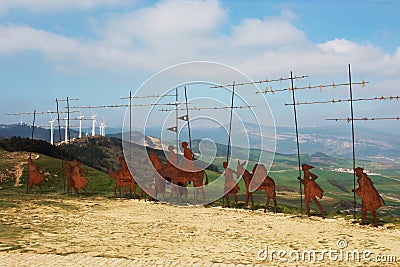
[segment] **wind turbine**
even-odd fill
[[[51,113],[49,113],[52,120],[50,122],[49,120],[50,126],[50,141],[51,145],[54,145],[54,123],[56,119],[52,117],[54,116],[51,115]],[[47,111],[50,112],[50,111],[51,110]]]
[[[68,141],[68,118],[65,118],[65,143],[69,142]]]
[[[50,126],[50,142],[53,146],[54,144],[54,125],[55,119],[54,119],[50,121],[49,120]]]
[[[79,121],[79,138],[82,138],[82,119],[85,117],[81,115],[78,117]]]
[[[96,115],[92,114],[91,119],[92,117],[92,136],[95,136],[95,129],[96,123],[96,119],[97,113]]]
[[[102,122],[100,124],[100,134],[101,136],[105,136],[105,130],[106,126],[104,116],[103,117]]]
[[[105,136],[105,130],[106,124],[103,122],[101,122],[100,125],[100,134],[101,136]]]

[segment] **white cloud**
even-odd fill
[[[391,55],[385,52],[381,49],[370,44],[360,44],[343,39],[336,39],[334,40],[328,41],[317,46],[322,50],[321,58],[326,59],[327,66],[331,68],[337,67],[338,64],[342,64],[347,60],[348,63],[352,63],[357,66],[357,68],[365,73],[373,76],[378,75],[381,77],[389,77],[393,75],[400,75],[400,61],[395,59],[398,57],[398,53]]]
[[[331,40],[319,45],[319,46],[323,52],[328,53],[343,54],[353,52],[357,49],[357,45],[356,44],[345,39],[333,39],[335,40]]]
[[[283,11],[280,17],[266,17],[263,19],[253,19],[255,18],[246,19],[238,25],[233,27],[232,40],[234,45],[241,47],[247,47],[251,48],[258,47],[264,49],[270,49],[283,50],[295,46],[301,46],[305,43],[308,43],[305,33],[300,30],[293,25],[292,21],[295,17],[288,11]]]
[[[350,40],[342,39],[329,40],[320,44],[313,44],[304,31],[296,27],[296,15],[285,9],[279,16],[266,17],[262,19],[248,18],[233,26],[227,30],[227,12],[217,0],[191,1],[173,0],[157,2],[154,6],[139,9],[124,13],[115,13],[102,21],[94,21],[92,37],[88,36],[85,40],[69,37],[30,27],[10,24],[0,27],[0,55],[9,55],[31,50],[41,52],[48,61],[53,62],[58,70],[79,69],[79,67],[115,70],[144,70],[157,71],[172,64],[193,60],[210,60],[229,64],[255,78],[269,78],[282,75],[292,70],[298,74],[321,75],[332,75],[343,74],[349,62],[361,73],[383,79],[400,75],[400,48],[392,55],[369,43],[356,43]],[[97,3],[108,4],[109,0],[97,1],[61,1],[64,5],[93,6]],[[43,1],[44,7],[52,1]]]
[[[51,33],[41,30],[37,30],[27,26],[21,26],[9,25],[7,26],[0,26],[0,55],[15,54],[27,51],[40,51],[48,58],[56,61],[65,59],[69,57],[73,51],[79,51],[82,47],[78,40]]]
[[[131,12],[121,15],[117,15],[110,18],[104,23],[104,27],[100,30],[99,34],[106,43],[116,46],[125,47],[130,47],[140,51],[151,54],[157,54],[162,58],[164,53],[167,57],[183,55],[183,56],[189,56],[198,49],[212,49],[211,44],[216,44],[211,38],[217,34],[221,24],[226,18],[226,13],[216,0],[200,1],[191,1],[173,0],[171,1],[162,1],[154,6]]]
[[[216,0],[193,1],[171,0],[164,0],[149,7],[132,9],[126,12],[102,13],[98,18],[91,18],[91,34],[81,37],[67,36],[28,25],[10,24],[0,24],[0,57],[20,54],[31,51],[39,52],[56,72],[94,73],[97,69],[118,72],[152,74],[170,65],[193,60],[204,60],[215,61],[230,65],[255,79],[274,78],[287,75],[292,69],[295,75],[310,75],[313,84],[321,82],[320,77],[328,78],[327,82],[347,82],[347,64],[351,63],[355,80],[364,79],[371,82],[362,93],[368,96],[389,95],[398,95],[398,88],[400,73],[400,46],[393,55],[366,41],[359,43],[348,39],[338,38],[314,44],[304,31],[298,27],[300,18],[285,9],[280,15],[261,18],[247,18],[234,25],[229,24],[228,11]],[[46,12],[50,10],[85,9],[111,5],[111,1],[50,1],[40,0],[40,4],[35,0],[35,6],[29,1],[1,1],[0,12],[12,8],[21,7],[37,12]],[[275,105],[281,107],[282,102],[287,101],[284,96],[274,95]],[[316,110],[303,108],[302,112],[313,117]],[[291,115],[290,109],[285,109],[282,118]],[[343,96],[347,98],[347,91],[343,89]],[[332,106],[333,113],[337,106]],[[123,0],[117,2],[123,4]]]
[[[39,13],[45,13],[51,11],[57,11],[69,9],[74,9],[87,10],[99,7],[106,6],[125,6],[131,3],[133,1],[123,0],[33,0],[2,0],[0,3],[0,14],[3,14],[13,9],[26,9],[32,12]]]

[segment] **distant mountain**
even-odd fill
[[[160,139],[149,135],[144,136],[143,134],[137,131],[132,131],[131,139],[132,143],[140,145],[144,145],[155,149],[167,149],[168,145],[172,144],[175,142],[171,140],[166,140],[166,141],[163,145]],[[120,139],[124,138],[125,141],[129,141],[129,133],[127,132],[123,134],[121,133],[109,134],[105,135],[110,138],[115,138]]]
[[[29,126],[25,124],[12,124],[10,125],[0,125],[0,137],[4,138],[19,137],[27,138],[31,138],[32,134],[32,128]],[[48,133],[46,129],[40,128],[35,128],[34,132],[35,138],[36,139],[41,140],[45,140],[45,141],[49,140],[50,133]]]
[[[31,138],[32,134],[32,127],[26,124],[16,124],[6,125],[2,124],[4,125],[0,125],[0,137],[3,138],[19,137],[26,138]],[[34,132],[33,130],[34,135],[34,139],[39,140],[50,142],[50,137],[51,133],[50,129],[46,129],[41,127],[35,127]],[[54,127],[54,142],[58,142],[60,137],[58,127]],[[79,132],[71,129],[70,132],[70,138],[76,138],[79,136]],[[64,129],[61,129],[61,139],[64,140],[65,134]]]
[[[330,127],[311,127],[299,128],[299,134],[300,152],[303,154],[313,154],[319,152],[339,158],[352,158],[352,144],[350,128],[345,129],[332,126]],[[355,144],[356,152],[356,158],[358,159],[382,162],[396,163],[400,163],[400,135],[387,133],[369,129],[370,128],[357,127]],[[265,136],[263,141],[267,142],[276,137],[276,152],[283,154],[297,154],[297,149],[295,131],[293,127],[276,127],[276,136]],[[226,127],[217,127],[213,128],[195,128],[191,130],[192,140],[208,138],[212,139],[215,143],[224,144],[228,142]],[[244,122],[247,132],[240,133],[248,136],[251,147],[257,149],[261,148],[260,139],[258,133],[258,125]],[[161,138],[161,130],[158,128],[147,128],[146,133],[156,138]],[[187,133],[182,131],[180,139],[187,139]],[[274,132],[273,128],[264,127],[268,134]],[[233,130],[239,130],[234,127]]]
[[[319,152],[339,158],[352,158],[352,142],[350,129],[332,127],[311,127],[299,128],[300,153],[310,155]],[[382,162],[400,163],[400,135],[380,132],[380,131],[357,127],[356,132],[356,158],[358,159]],[[273,135],[275,129],[263,127],[267,131],[263,139],[264,143],[272,144],[274,137],[276,140],[276,152],[283,154],[296,154],[297,150],[295,132],[293,127],[276,127],[276,135]],[[146,128],[146,136],[138,132],[132,132],[132,141],[137,144],[148,146],[157,149],[166,149],[167,146],[176,144],[174,140],[166,140],[160,141],[162,132],[158,126],[151,128]],[[225,148],[220,147],[219,151],[226,151],[226,144],[228,143],[227,132],[227,127],[216,127],[212,128],[194,128],[190,131],[192,140],[202,140],[207,138],[211,139],[215,143],[225,145]],[[261,149],[260,136],[259,137],[258,125],[244,122],[245,130],[233,127],[232,131],[239,135],[248,137],[250,147],[256,149]],[[0,137],[7,138],[15,136],[30,138],[31,136],[32,128],[27,125],[14,124],[12,125],[0,125]],[[36,139],[50,141],[50,130],[42,128],[35,128],[34,137]],[[121,139],[122,135],[119,128],[107,128],[107,136]],[[188,141],[188,136],[187,132],[184,128],[180,133],[179,138],[182,141]],[[54,140],[59,141],[58,128],[54,129]],[[71,138],[78,137],[78,131],[71,130]],[[246,145],[239,142],[233,142],[234,146]],[[61,137],[64,141],[64,130],[61,128]],[[264,148],[264,150],[274,150]]]
[[[303,128],[299,129],[299,140],[301,153],[312,154],[317,152],[321,152],[333,156],[341,158],[352,158],[352,142],[350,129],[346,130],[334,128],[311,128]],[[356,158],[359,159],[397,163],[400,163],[400,135],[391,134],[358,127],[356,132],[355,139]],[[291,129],[277,127],[277,150],[281,153],[294,153],[296,150],[296,145],[295,132]]]
[[[32,134],[32,127],[28,125],[23,123],[24,124],[9,124],[11,125],[0,124],[0,138],[22,137],[23,138],[31,138]],[[51,131],[52,130],[40,127],[35,127],[34,132],[34,140],[41,140],[45,141],[50,142]],[[60,133],[57,126],[55,126],[53,136],[55,142],[59,142],[61,135],[61,140],[64,141],[65,139],[65,133],[64,128],[60,128]],[[120,138],[121,134],[121,128],[113,128],[109,127],[111,128],[106,128],[106,135],[109,136],[116,137]],[[79,132],[74,129],[70,129],[70,138],[78,138]],[[86,133],[82,128],[82,136],[90,135],[92,133]],[[96,127],[96,133],[98,134],[100,131],[98,127]]]

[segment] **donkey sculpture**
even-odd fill
[[[267,175],[265,171],[265,175],[262,175],[261,180],[257,177],[256,179],[254,176],[257,172],[257,168],[261,168],[265,170],[265,169],[264,165],[260,164],[256,164],[253,169],[253,173],[248,172],[244,167],[246,162],[241,163],[238,159],[237,173],[243,177],[245,183],[246,191],[246,198],[245,207],[247,207],[249,198],[250,198],[252,206],[252,210],[254,210],[253,193],[255,191],[265,191],[266,195],[266,204],[264,210],[265,213],[268,208],[269,203],[272,198],[274,205],[274,213],[276,213],[277,207],[276,196],[275,183],[273,179]],[[254,184],[256,183],[260,185],[254,190],[250,190],[252,180]]]
[[[128,186],[130,191],[129,197],[130,196],[132,196],[132,190],[134,194],[134,198],[136,198],[136,192],[135,185],[136,183],[132,175],[129,170],[126,162],[124,158],[122,156],[118,158],[120,162],[121,166],[121,169],[116,172],[114,171],[112,167],[110,167],[109,174],[109,178],[114,178],[116,184],[114,192],[116,196],[116,194],[117,188],[121,197],[121,187],[124,187],[124,193],[128,192],[127,191]]]
[[[190,172],[182,170],[172,165],[166,165],[162,164],[156,153],[150,150],[149,154],[149,158],[159,175],[161,175],[165,180],[170,180],[173,185],[179,185],[181,189],[186,186],[189,182],[193,182],[193,187],[195,188],[194,193],[194,202],[197,203],[199,189],[202,193],[204,203],[205,201],[205,194],[204,190],[202,186],[208,184],[208,176],[204,170],[194,172]],[[182,190],[178,190],[178,198],[181,199],[182,194],[186,194]],[[206,176],[206,180],[203,185],[204,174]],[[156,184],[156,192],[157,190],[157,182]]]
[[[127,177],[123,177],[123,173],[122,175],[121,171],[114,171],[111,166],[109,172],[109,178],[113,178],[114,179],[116,183],[114,192],[116,197],[116,192],[118,188],[120,198],[122,194],[121,191],[121,187],[125,188],[124,189],[124,193],[127,193],[127,189],[129,186],[130,193],[129,191],[129,196],[133,195],[132,194],[132,190],[134,193],[134,198],[136,198],[136,193],[134,184],[134,179],[132,178]]]

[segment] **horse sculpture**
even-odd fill
[[[264,214],[268,208],[269,203],[272,198],[274,205],[274,214],[277,210],[276,195],[275,184],[274,180],[265,173],[263,180],[254,180],[254,174],[257,173],[257,169],[264,165],[259,164],[255,164],[253,169],[253,173],[248,172],[244,167],[246,162],[241,163],[238,159],[237,173],[242,176],[245,183],[246,191],[246,198],[245,207],[247,207],[249,198],[250,198],[252,205],[252,210],[254,210],[253,191],[265,191],[266,195],[266,204],[264,210]],[[250,185],[252,181],[260,184],[255,190],[251,191],[250,189]]]
[[[31,156],[28,159],[28,184],[27,193],[30,193],[31,190],[33,185],[35,185],[40,188],[40,192],[42,192],[41,182],[45,179],[38,169],[38,167],[37,165],[33,163]]]
[[[225,179],[225,185],[224,190],[226,202],[226,204],[228,208],[230,207],[229,200],[229,195],[233,195],[234,196],[235,204],[235,208],[237,208],[238,203],[238,199],[237,194],[240,190],[240,188],[237,183],[238,182],[233,179],[233,173],[237,173],[228,167],[228,163],[227,162],[223,162],[223,168],[225,169],[224,173]],[[223,207],[225,207],[224,204]]]
[[[124,187],[124,193],[128,192],[127,191],[128,186],[130,191],[129,193],[129,196],[133,195],[132,194],[132,190],[134,193],[134,198],[136,198],[136,192],[134,186],[134,179],[132,178],[122,176],[124,175],[120,172],[122,171],[114,171],[112,167],[110,167],[109,174],[109,178],[113,178],[114,179],[116,183],[114,191],[116,197],[116,192],[118,188],[120,198],[122,194],[121,189],[121,187]]]
[[[132,190],[134,193],[134,198],[136,198],[135,180],[131,174],[123,157],[119,157],[119,161],[120,161],[122,167],[119,171],[115,172],[111,166],[109,172],[109,177],[114,179],[116,183],[115,189],[114,191],[116,196],[117,187],[118,189],[121,197],[121,186],[124,187],[124,191],[126,194],[128,186],[130,190],[130,197],[132,194]]]
[[[158,174],[166,180],[170,180],[173,185],[181,186],[181,188],[186,186],[189,182],[193,182],[193,187],[195,188],[194,193],[194,202],[197,203],[198,195],[200,189],[203,196],[203,200],[205,203],[205,194],[204,190],[202,186],[208,184],[208,176],[204,170],[193,172],[184,171],[172,165],[166,165],[162,164],[160,160],[154,151],[149,151],[149,158],[153,165],[156,170],[157,170]],[[178,190],[178,198],[181,198],[181,195],[185,193],[181,191],[183,190]],[[203,180],[205,174],[206,180],[203,185]],[[156,193],[158,189],[157,186],[157,177],[156,180]]]
[[[169,180],[171,183],[171,179],[162,177],[158,172],[160,170],[164,168],[165,167],[158,158],[156,154],[152,151],[150,151],[149,154],[149,159],[152,163],[154,168],[154,191],[149,192],[149,193],[153,192],[154,193],[154,197],[157,198],[158,194],[161,193],[164,199],[166,188],[166,180]],[[177,193],[177,190],[174,184],[172,189],[171,194],[175,191],[174,190],[175,188]],[[145,188],[150,190],[150,187]]]

